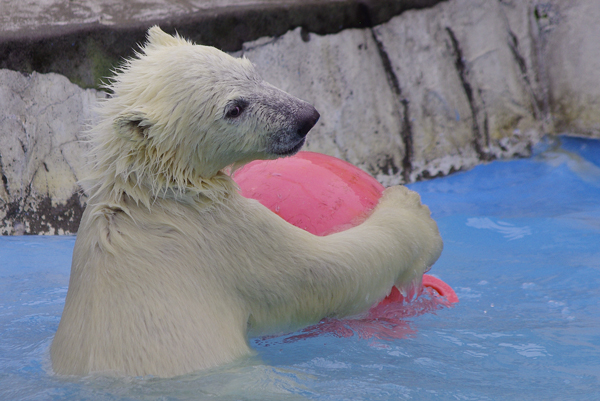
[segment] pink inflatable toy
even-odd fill
[[[267,161],[260,160],[252,162],[235,172],[234,179],[240,187],[241,193],[245,197],[255,199],[290,223],[313,234],[322,236],[347,229],[358,224],[365,219],[378,202],[384,189],[382,185],[367,173],[347,162],[324,154],[305,151],[291,157]],[[458,298],[451,287],[438,278],[425,274],[423,278],[422,285],[440,296],[445,297],[448,303],[458,302]],[[382,301],[380,305],[405,301],[397,288],[393,287],[389,296]]]

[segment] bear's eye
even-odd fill
[[[239,106],[235,106],[234,108],[230,110],[227,114],[227,117],[236,117],[240,115],[242,111],[240,107]]]
[[[239,117],[247,106],[247,102],[242,100],[239,100],[229,105],[225,114],[226,118],[230,118],[231,119]]]

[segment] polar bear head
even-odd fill
[[[244,58],[235,58],[212,47],[196,45],[178,36],[168,35],[155,26],[148,30],[148,40],[139,53],[116,71],[116,75],[105,87],[113,93],[99,108],[101,121],[91,132],[95,163],[92,181],[96,187],[109,187],[113,194],[126,193],[138,200],[144,191],[150,191],[150,198],[164,196],[170,193],[181,193],[193,187],[204,186],[226,166],[245,163],[257,159],[271,159],[296,153],[302,146],[308,132],[318,120],[319,114],[311,105],[284,92],[263,81],[250,61]]]

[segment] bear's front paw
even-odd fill
[[[400,206],[406,208],[427,208],[426,206],[422,205],[420,196],[418,193],[407,188],[404,186],[399,185],[386,188],[380,201],[381,205],[396,207]]]

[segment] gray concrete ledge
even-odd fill
[[[140,0],[85,0],[74,2],[58,0],[39,0],[34,2],[26,1],[5,1],[0,6],[0,68],[30,73],[34,71],[41,73],[55,72],[66,76],[73,82],[85,88],[98,87],[102,78],[110,75],[110,69],[124,58],[132,56],[138,44],[143,42],[147,28],[157,23],[168,33],[176,32],[200,44],[211,45],[226,51],[238,51],[244,43],[266,36],[278,36],[297,27],[302,27],[305,31],[322,35],[336,33],[349,28],[365,28],[383,23],[407,10],[429,7],[445,0],[186,0],[155,0],[151,2]]]

